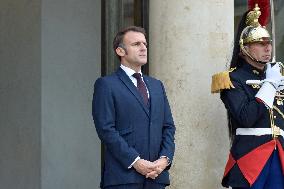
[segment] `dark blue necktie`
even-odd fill
[[[144,82],[141,77],[141,74],[139,73],[135,73],[134,72],[133,77],[136,78],[137,82],[137,88],[141,95],[145,104],[147,105],[148,103],[148,96],[146,86]]]

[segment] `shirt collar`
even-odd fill
[[[121,64],[120,66],[125,72],[129,77],[131,76],[135,73],[136,73],[135,71],[130,68],[125,66]],[[140,75],[143,76],[141,71],[141,69],[138,73],[142,74]]]

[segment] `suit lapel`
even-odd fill
[[[125,84],[125,85],[136,98],[141,106],[143,107],[143,109],[149,118],[149,109],[148,109],[143,101],[142,97],[137,89],[131,80],[121,68],[119,68],[116,73],[121,81]],[[149,88],[148,90],[150,91]]]

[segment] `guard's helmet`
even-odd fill
[[[244,45],[251,43],[257,42],[270,41],[271,41],[270,35],[268,31],[263,27],[259,25],[259,26],[256,27],[252,26],[248,26],[243,30],[241,34],[240,42],[241,48]]]
[[[244,46],[251,43],[259,42],[263,42],[267,41],[270,42],[272,41],[269,33],[266,29],[265,27],[261,26],[258,20],[260,15],[261,15],[260,9],[257,4],[256,4],[254,9],[248,13],[246,19],[246,23],[247,27],[244,28],[240,36],[240,40],[239,42],[242,53],[243,52],[251,58],[253,59],[255,58],[251,57],[245,49]]]

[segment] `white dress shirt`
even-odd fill
[[[133,76],[134,72],[135,74],[136,72],[130,68],[127,67],[121,64],[121,65],[120,67],[124,70],[127,75],[131,80],[136,87],[137,87],[137,79],[134,77]],[[141,70],[137,73],[140,73],[141,75],[142,81],[145,83],[143,78],[143,74],[142,74]],[[148,98],[150,97],[148,89],[146,83],[145,85],[146,87]]]

